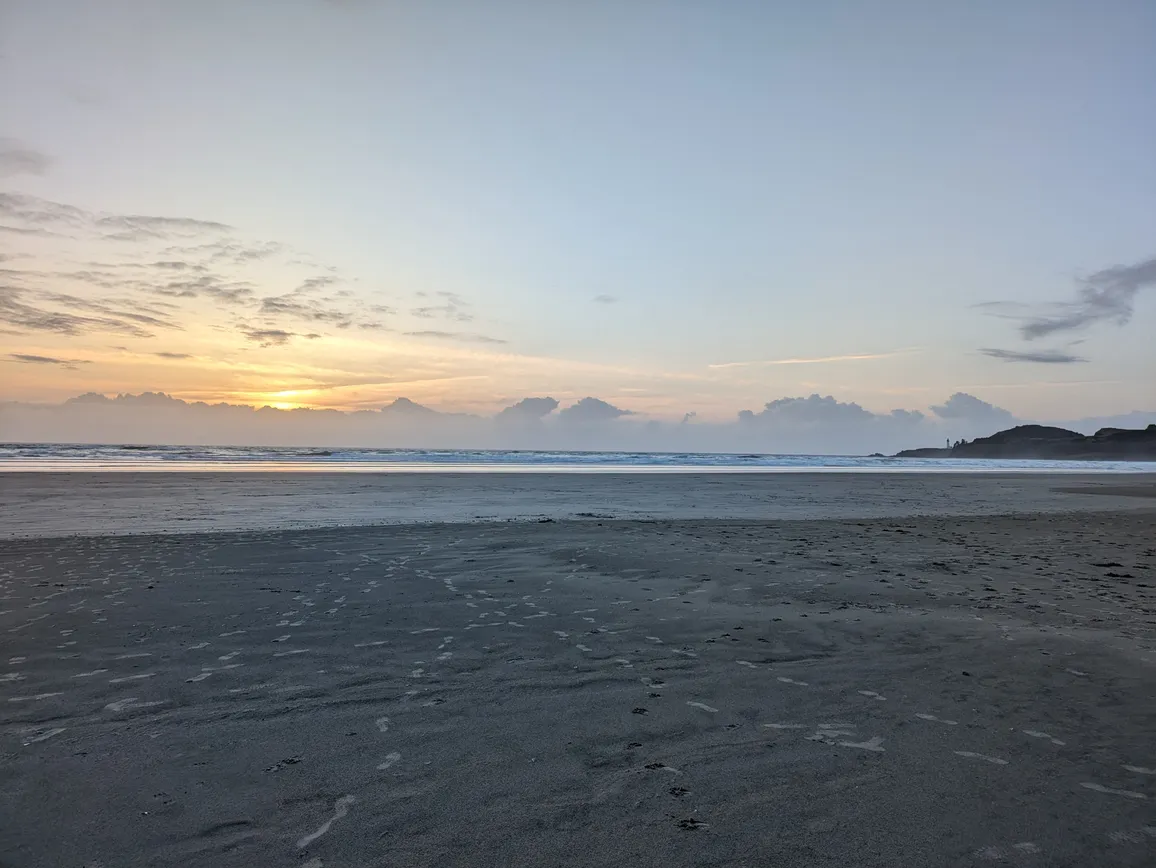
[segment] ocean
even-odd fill
[[[43,444],[0,444],[0,471],[204,472],[209,471],[258,472],[495,472],[620,473],[923,472],[1021,472],[1156,473],[1156,462],[909,458],[826,455],[492,450],[432,450],[389,448],[308,448],[294,447]]]

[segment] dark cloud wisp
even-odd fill
[[[405,332],[407,336],[413,337],[452,340],[469,343],[477,343],[499,345],[509,343],[504,339],[498,338],[476,333],[464,333],[435,330],[422,330]]]
[[[92,363],[86,360],[65,359],[32,354],[18,353],[12,353],[7,356],[8,361],[28,364],[51,365],[58,366],[75,371],[79,365]]]
[[[8,138],[0,138],[0,177],[10,177],[23,174],[44,175],[52,164],[51,158],[41,152],[29,147],[14,139]]]
[[[1026,351],[1022,352],[997,348],[982,348],[978,351],[984,355],[1007,362],[1054,364],[1067,364],[1084,363],[1089,361],[1083,357],[1055,350]]]

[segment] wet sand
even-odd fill
[[[793,489],[775,508],[812,510],[810,519],[588,519],[115,536],[151,527],[157,516],[141,509],[136,525],[115,524],[131,507],[111,497],[94,535],[73,537],[82,519],[32,482],[0,496],[57,516],[43,536],[0,541],[0,866],[399,866],[404,865],[1149,866],[1156,862],[1156,510],[1149,496],[1053,492],[1103,481],[1033,479],[975,485],[958,515],[940,512],[949,480],[896,490],[860,509],[908,509],[907,515],[834,519],[866,489]],[[614,500],[607,511],[652,503],[657,494],[631,502],[587,476],[587,501]],[[722,493],[684,480],[680,496],[698,503],[723,502]],[[1114,478],[1109,485],[1136,495],[1152,482]],[[775,497],[752,501],[762,514]]]
[[[1005,513],[1143,508],[1156,491],[1156,475],[812,472],[804,473],[466,473],[131,473],[0,473],[0,537],[253,530],[548,518],[717,519],[765,520],[898,517],[912,515],[996,515]]]

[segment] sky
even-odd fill
[[[899,408],[943,420],[934,409],[959,392],[1020,420],[1070,420],[1156,410],[1156,113],[1156,6],[1146,0],[1030,0],[942,5],[902,0],[787,2],[361,0],[0,0],[0,401],[55,405],[77,395],[162,392],[184,401],[372,411],[403,397],[444,412],[491,416],[526,397],[553,397],[561,410],[591,395],[637,422],[718,425],[814,394],[882,417]]]

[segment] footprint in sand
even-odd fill
[[[397,763],[401,758],[401,754],[398,752],[391,752],[385,757],[384,761],[377,765],[377,770],[387,770]]]
[[[327,820],[314,832],[301,838],[297,843],[298,849],[303,849],[317,839],[329,832],[334,822],[346,816],[350,805],[357,800],[352,796],[346,795],[335,800],[333,816]]]

